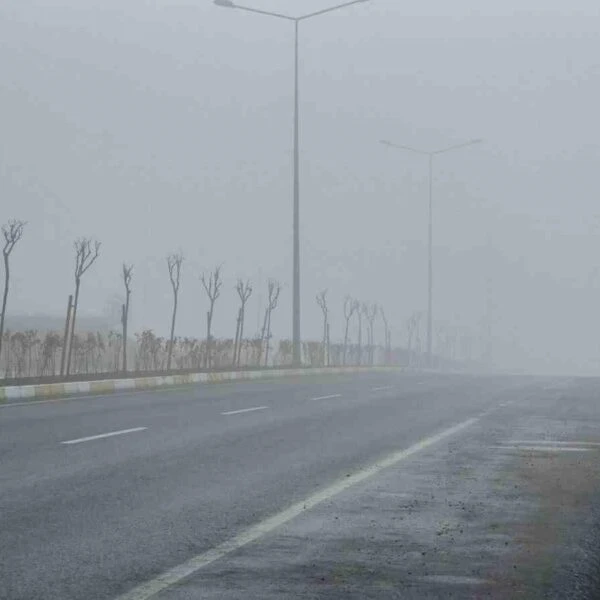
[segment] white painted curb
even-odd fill
[[[0,387],[0,403],[15,400],[24,400],[87,394],[105,394],[122,391],[142,390],[162,387],[262,379],[269,379],[327,374],[331,375],[364,372],[389,372],[408,371],[403,367],[393,367],[376,366],[372,367],[350,367],[287,369],[247,371],[237,371],[206,373],[197,373],[124,379],[116,379],[82,382],[76,382]]]

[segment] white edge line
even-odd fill
[[[147,427],[138,427],[125,430],[115,431],[97,435],[80,438],[61,442],[63,444],[69,445],[106,438],[147,430]]]
[[[394,389],[394,386],[390,386],[392,385],[388,386],[384,386],[372,388],[372,391],[381,391],[390,390]]]
[[[266,406],[259,406],[261,407],[256,407],[238,410],[223,412],[220,414],[225,415],[233,415],[250,412],[263,410],[269,408]]]
[[[328,395],[319,397],[311,398],[311,401],[315,401],[331,399],[338,398],[342,397],[342,394],[331,394],[333,395]]]
[[[499,446],[492,446],[493,449],[498,449],[514,451],[522,451],[545,452],[587,452],[591,450],[591,448],[576,447],[570,446],[551,446],[547,445],[543,446],[507,445],[503,445]]]
[[[323,502],[329,500],[350,488],[376,475],[383,470],[389,468],[410,457],[477,423],[479,419],[475,417],[467,420],[420,441],[406,449],[395,452],[375,463],[335,482],[322,490],[294,504],[288,508],[248,528],[232,538],[197,556],[163,573],[156,578],[140,585],[119,597],[117,600],[147,600],[195,573],[202,568],[255,541]]]
[[[600,443],[595,442],[575,441],[566,441],[544,440],[510,440],[512,441],[503,442],[504,444],[517,445],[545,445],[586,446],[599,446],[600,448]]]

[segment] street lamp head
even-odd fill
[[[230,0],[213,0],[214,4],[221,7],[231,8],[235,8],[237,6]]]

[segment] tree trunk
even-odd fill
[[[126,291],[126,302],[123,308],[123,368],[123,372],[126,373],[127,371],[127,347],[128,325],[128,319],[130,300],[130,293]]]
[[[358,361],[357,359],[358,366],[361,366],[362,360],[362,318],[359,312],[359,321],[358,342]]]
[[[240,307],[237,318],[236,323],[236,331],[233,350],[233,355],[232,364],[235,369],[238,365],[237,363],[238,351],[238,345],[240,342],[239,337],[240,339],[241,316],[242,312],[242,308]]]
[[[245,305],[240,310],[240,327],[239,340],[238,349],[237,364],[239,368],[241,364],[241,353],[243,341],[243,336],[245,316]]]
[[[348,332],[349,334],[349,319],[346,319],[345,333],[344,338],[343,360],[343,366],[346,366],[347,358]]]
[[[211,302],[211,307],[207,314],[207,334],[206,347],[205,368],[210,369],[212,365],[212,345],[211,330],[213,311],[213,305]]]
[[[269,308],[268,315],[267,336],[266,339],[267,346],[266,344],[265,361],[265,367],[269,366],[268,365],[269,351],[270,346],[271,330],[271,311]]]
[[[173,348],[174,338],[174,333],[176,320],[176,316],[178,305],[178,294],[176,291],[174,294],[174,301],[172,317],[168,355],[167,362],[167,371],[170,371],[171,367],[172,359]]]
[[[259,350],[258,354],[257,367],[258,365],[260,368],[265,339],[267,328],[267,322],[269,309],[266,309],[261,334],[261,341]]]
[[[4,255],[5,279],[2,307],[0,315],[0,355],[1,357],[3,338],[4,334],[5,320],[6,311],[9,288],[10,275],[9,266],[9,257],[5,252]]]
[[[80,286],[80,279],[76,279],[76,284],[75,295],[71,317],[70,330],[69,341],[69,345],[67,355],[66,369],[65,372],[66,376],[69,376],[70,372],[74,334],[78,305]]]
[[[321,358],[323,368],[325,365],[326,367],[326,351],[327,329],[327,321],[325,317],[324,316],[323,329],[322,343],[321,347],[322,359]]]
[[[69,294],[68,303],[67,314],[66,316],[62,350],[61,353],[60,374],[61,378],[65,373],[65,369],[66,355],[68,347],[69,339],[70,323],[73,301],[73,296]]]

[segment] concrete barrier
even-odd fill
[[[16,386],[9,386],[0,388],[0,403],[8,403],[18,401],[36,400],[89,394],[90,397],[124,391],[146,390],[164,387],[198,384],[213,384],[227,382],[250,380],[261,380],[287,378],[300,376],[331,375],[347,374],[363,372],[390,372],[407,371],[402,367],[392,367],[376,366],[374,367],[346,367],[322,368],[285,369],[199,373],[124,379],[117,379],[81,382],[73,382]]]

